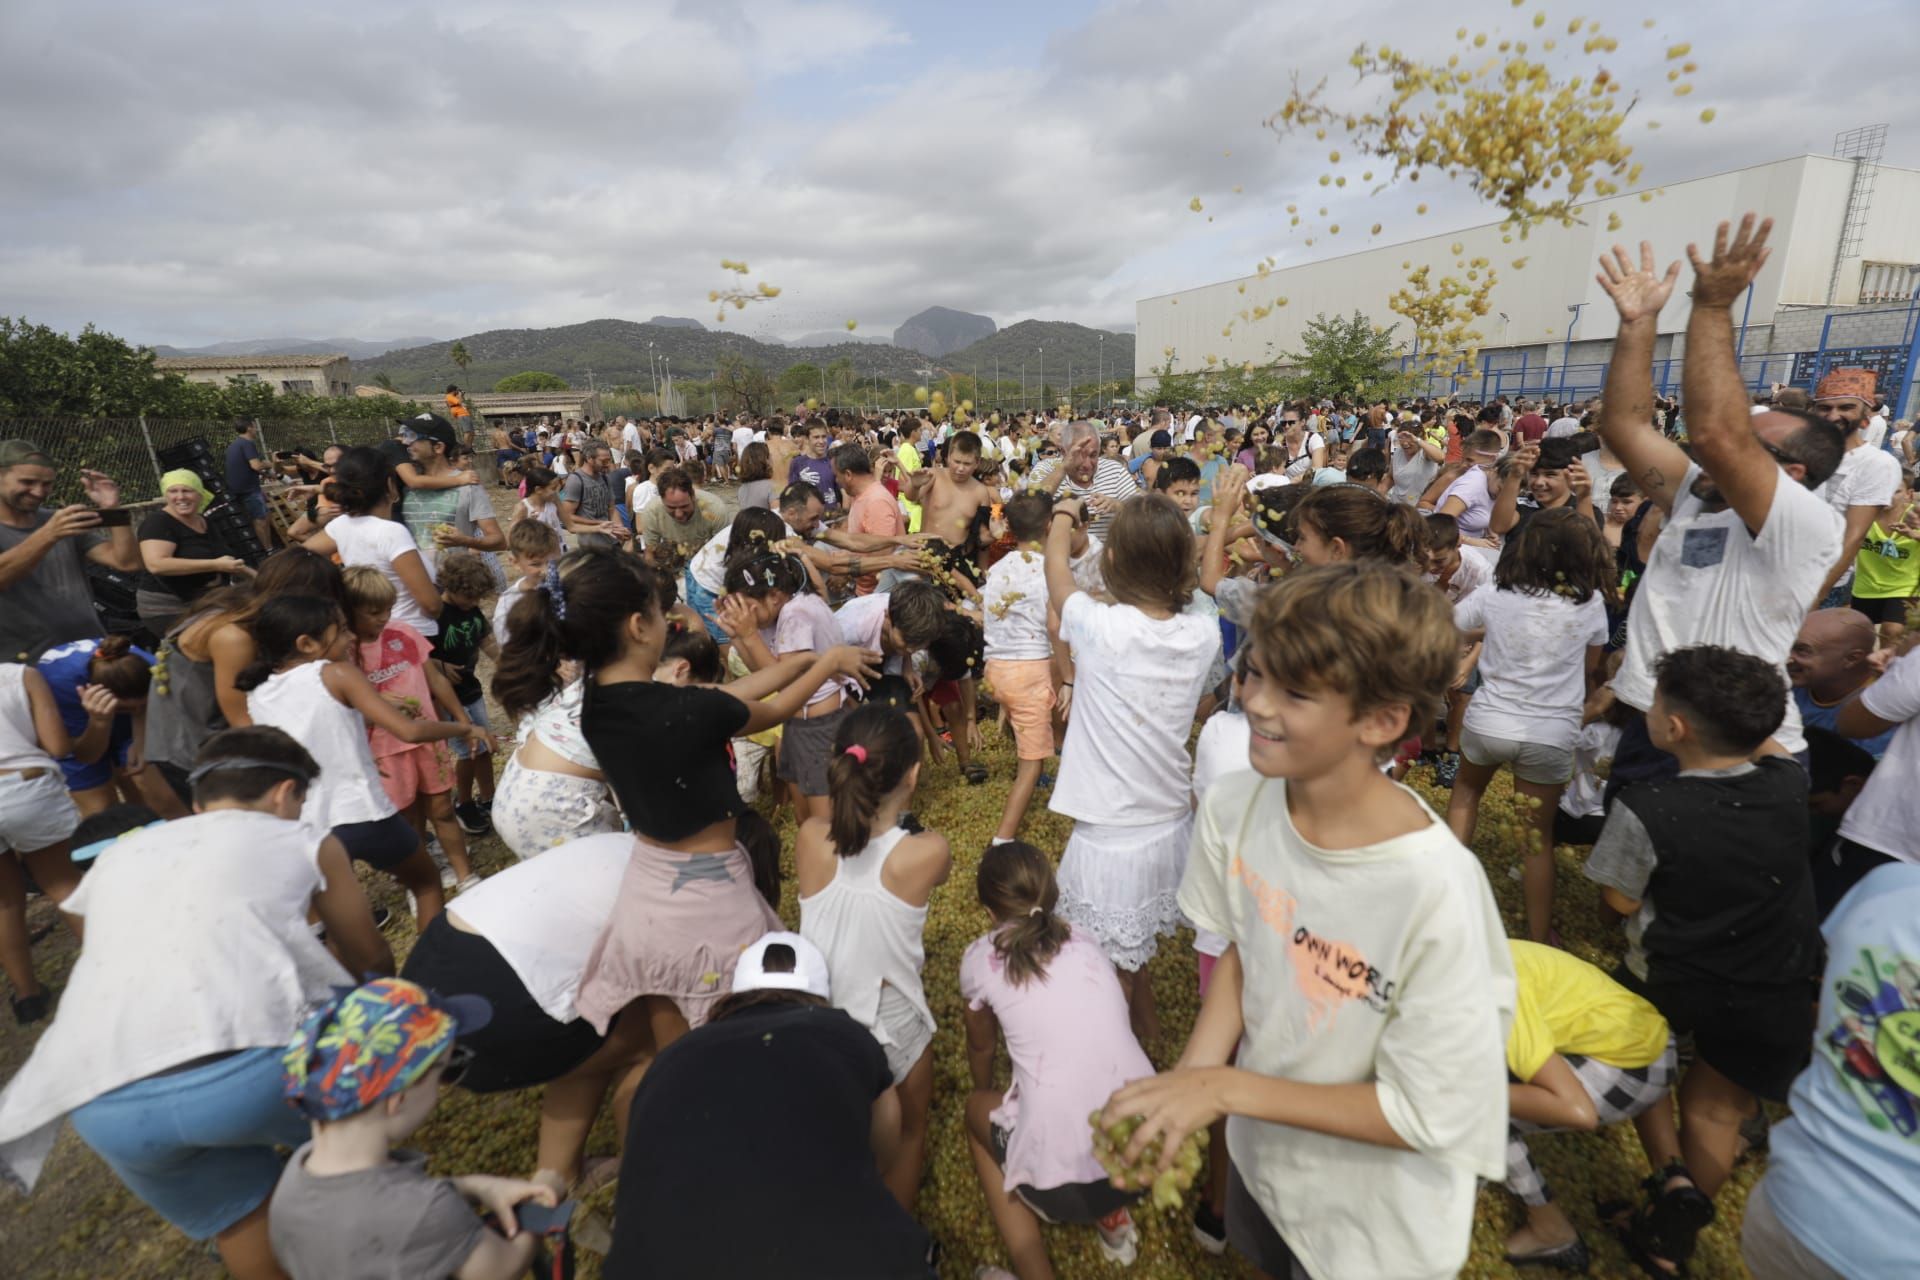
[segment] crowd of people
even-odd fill
[[[1920,601],[1914,441],[1859,368],[1753,397],[1737,367],[1730,310],[1767,258],[1768,225],[1750,217],[1695,253],[1680,396],[1654,395],[1653,341],[1682,267],[1616,249],[1600,266],[1620,324],[1603,394],[1587,403],[1313,400],[1270,406],[972,417],[968,407],[495,429],[485,483],[465,423],[423,413],[387,442],[312,459],[310,509],[256,567],[209,538],[204,478],[177,471],[135,533],[109,477],[85,473],[86,504],[49,510],[54,468],[30,443],[0,442],[0,887],[0,955],[19,1024],[52,1020],[0,1097],[0,1172],[31,1188],[64,1120],[151,1209],[244,1277],[515,1276],[567,1254],[579,1200],[618,1180],[604,1275],[936,1276],[940,1249],[915,1215],[936,1101],[955,1108],[1006,1259],[985,1280],[1053,1276],[1044,1224],[1088,1226],[1108,1261],[1133,1262],[1144,1181],[1106,1172],[1093,1130],[1126,1122],[1125,1165],[1191,1181],[1193,1238],[1272,1277],[1451,1277],[1466,1261],[1478,1184],[1503,1183],[1522,1207],[1508,1262],[1584,1272],[1594,1254],[1532,1157],[1532,1134],[1631,1123],[1652,1173],[1598,1218],[1646,1276],[1682,1275],[1737,1161],[1768,1148],[1744,1212],[1743,1255],[1757,1278],[1903,1276],[1920,1207],[1920,663],[1907,615]],[[407,1146],[444,1089],[543,1090],[533,1166],[436,1178]],[[928,906],[955,893],[978,901],[984,929],[958,962],[963,1026],[939,1026],[926,991]],[[990,845],[962,850],[914,816],[924,770],[1006,788]],[[1618,932],[1621,963],[1609,973],[1563,949],[1555,848],[1571,845]],[[1510,939],[1486,877],[1481,801],[1502,769],[1512,776],[1524,917]],[[36,977],[25,921],[30,879],[84,943],[57,1006]],[[1203,997],[1183,1042],[1162,1028],[1148,966],[1188,926]],[[108,635],[85,601],[84,559],[144,572],[139,636]],[[244,428],[228,450],[226,488],[252,519],[263,461]],[[404,889],[418,938],[398,956],[362,881]],[[935,1038],[964,1041],[971,1092],[937,1100]],[[1021,839],[1035,802],[1073,822],[1062,850]],[[980,748],[995,723],[1013,743],[1013,773],[995,781]],[[516,861],[482,877],[466,841],[492,832]],[[610,1106],[622,1154],[589,1159],[588,1132]],[[1178,1164],[1198,1133],[1212,1134],[1201,1168]]]

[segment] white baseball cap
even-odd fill
[[[765,989],[803,990],[824,1000],[829,998],[829,970],[825,957],[815,945],[797,933],[776,931],[768,933],[744,949],[734,971],[732,991],[736,993]],[[783,945],[793,953],[792,971],[770,971],[765,967],[768,948]]]

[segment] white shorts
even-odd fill
[[[59,767],[47,766],[34,778],[21,773],[0,774],[0,848],[17,852],[36,852],[69,839],[80,822],[80,815],[67,789],[63,775]]]
[[[935,1028],[907,998],[890,985],[882,984],[876,1020],[886,1035],[881,1045],[896,1085],[900,1084],[925,1052],[932,1039]]]

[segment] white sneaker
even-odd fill
[[[460,884],[460,879],[451,866],[443,866],[440,870],[440,879],[443,890],[454,891]]]
[[[482,882],[482,878],[477,874],[472,874],[464,879],[460,880],[455,888],[455,892],[464,893],[479,886]]]
[[[1131,1266],[1137,1258],[1138,1231],[1128,1212],[1123,1208],[1114,1215],[1095,1224],[1100,1249],[1107,1261],[1121,1267]],[[1107,1227],[1108,1222],[1116,1223],[1112,1228]]]

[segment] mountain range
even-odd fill
[[[198,347],[182,348],[157,344],[152,347],[156,355],[164,357],[282,354],[309,355],[344,354],[356,362],[372,359],[393,350],[433,344],[441,340],[431,337],[410,336],[386,340],[368,340],[341,338],[319,340],[283,338],[272,338],[226,341]]]
[[[1097,367],[1109,378],[1132,375],[1134,336],[1065,322],[1024,321],[937,359],[887,343],[841,338],[834,343],[798,349],[733,332],[603,319],[545,329],[496,329],[461,337],[471,362],[463,371],[449,359],[450,342],[438,341],[387,352],[354,364],[354,381],[365,384],[384,373],[401,392],[426,392],[453,383],[483,391],[510,374],[533,370],[555,374],[576,387],[649,386],[668,371],[686,378],[708,378],[722,353],[735,355],[774,374],[802,361],[824,366],[845,358],[859,377],[879,377],[895,382],[925,382],[946,370],[992,378],[996,359],[1002,380],[1018,379],[1023,361],[1030,375],[1062,387],[1071,361],[1075,384],[1093,383]]]

